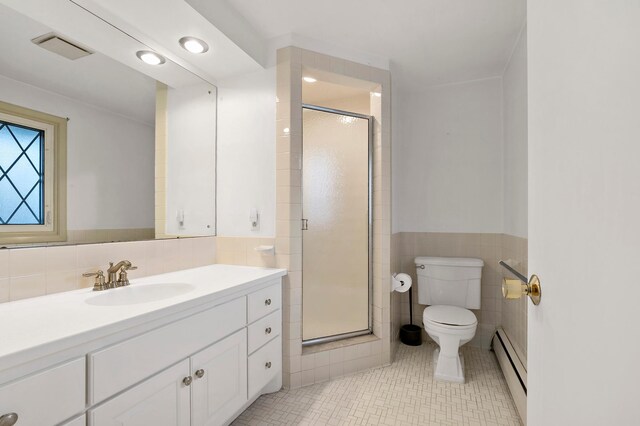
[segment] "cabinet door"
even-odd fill
[[[163,371],[94,409],[89,411],[89,426],[190,426],[190,389],[183,381],[189,374],[189,360],[183,361]]]
[[[192,393],[192,426],[210,426],[223,424],[231,418],[247,401],[247,331],[243,329],[196,354],[191,358],[192,374],[194,379]]]

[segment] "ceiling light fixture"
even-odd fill
[[[150,65],[160,65],[165,63],[166,59],[162,56],[154,52],[144,50],[146,51],[138,51],[136,54],[137,57],[144,62]]]
[[[379,92],[371,92],[372,95],[376,97],[381,97],[381,93]]]
[[[304,78],[303,76],[303,80],[308,83],[314,83],[318,80],[314,78],[309,76],[305,76]]]
[[[186,50],[190,52],[195,54],[199,54],[207,52],[209,48],[208,44],[202,40],[194,37],[183,37],[179,40],[179,44]]]

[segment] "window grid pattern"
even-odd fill
[[[0,120],[0,225],[44,225],[44,158],[45,132],[42,130]]]

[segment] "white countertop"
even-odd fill
[[[18,364],[64,350],[89,340],[95,340],[168,315],[177,313],[239,293],[286,275],[286,270],[218,264],[131,280],[131,286],[95,292],[90,288],[0,304],[0,372]],[[87,299],[109,292],[116,292],[138,286],[165,283],[188,283],[194,287],[188,292],[160,300],[124,305],[98,306],[86,303]]]

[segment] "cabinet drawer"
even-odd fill
[[[260,318],[281,308],[281,281],[279,278],[274,284],[268,287],[250,294],[248,296],[248,316],[249,324]]]
[[[255,322],[248,327],[248,353],[250,354],[272,339],[281,334],[282,321],[281,316],[281,310],[272,313],[265,317]]]
[[[45,426],[57,424],[83,411],[85,406],[85,358],[80,358],[0,387],[0,415],[15,412],[18,416],[17,426]]]
[[[99,402],[116,393],[140,381],[230,334],[246,325],[246,303],[245,296],[203,312],[109,347],[105,349],[88,355],[89,377],[89,397],[91,404]]]
[[[255,395],[263,389],[273,378],[282,373],[282,347],[281,338],[278,337],[251,355],[249,356],[248,365],[249,398]]]

